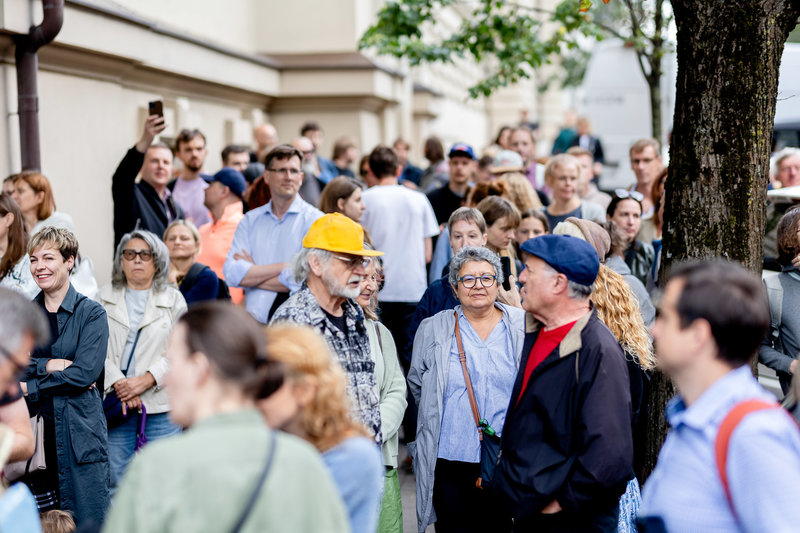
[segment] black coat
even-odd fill
[[[117,168],[112,178],[112,196],[114,204],[114,244],[115,248],[125,234],[137,228],[153,232],[161,239],[170,220],[180,219],[184,218],[183,211],[171,197],[167,198],[166,205],[152,186],[141,180],[137,184],[136,177],[140,170],[144,161],[144,154],[133,147],[126,154]]]
[[[566,513],[585,516],[614,509],[633,474],[633,447],[631,431],[631,403],[629,377],[623,350],[609,330],[592,312],[579,320],[559,345],[534,370],[525,391],[517,404],[526,365],[540,326],[529,315],[521,360],[502,434],[501,455],[489,487],[506,504],[514,517],[523,520],[534,518],[555,498]]]

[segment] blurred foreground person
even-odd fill
[[[336,484],[349,514],[351,531],[355,533],[367,533],[376,531],[381,500],[383,469],[379,451],[365,427],[351,417],[346,396],[344,375],[322,337],[308,327],[282,325],[269,328],[267,346],[268,358],[283,365],[286,374],[282,386],[273,394],[259,402],[259,406],[270,426],[305,439],[318,449]],[[308,509],[312,515],[317,509]]]
[[[270,395],[282,385],[281,367],[266,359],[264,334],[258,324],[242,308],[211,302],[198,304],[182,316],[170,337],[168,350],[170,367],[166,380],[169,392],[170,415],[175,423],[189,428],[179,436],[157,442],[137,455],[124,479],[104,527],[108,533],[195,532],[349,532],[347,518],[333,482],[319,458],[309,446],[295,438],[269,429],[254,404],[255,399]]]
[[[758,383],[751,373],[750,363],[766,332],[769,321],[768,307],[758,278],[734,263],[710,262],[679,265],[671,271],[653,330],[659,368],[673,380],[679,395],[667,405],[666,416],[672,428],[661,450],[656,467],[645,485],[640,515],[646,532],[722,531],[729,532],[794,532],[800,524],[800,509],[796,501],[800,488],[800,434],[794,421]]]

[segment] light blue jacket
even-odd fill
[[[438,452],[439,436],[444,405],[444,397],[447,386],[449,365],[447,361],[455,334],[455,323],[453,310],[445,310],[423,321],[418,330],[414,341],[411,367],[408,374],[408,385],[418,409],[416,441],[408,444],[408,450],[413,459],[416,482],[416,496],[418,527],[420,533],[424,533],[427,527],[436,520],[432,502],[435,469]],[[525,314],[523,310],[496,302],[495,306],[503,312],[502,321],[512,338],[513,354],[517,365],[519,365],[525,330]],[[460,304],[454,310],[460,312]]]

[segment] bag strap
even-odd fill
[[[471,381],[466,363],[466,356],[464,351],[459,327],[458,312],[454,311],[455,321],[455,333],[457,342],[459,359],[462,369],[474,419],[477,429],[478,427],[479,438],[482,442],[483,433],[480,421],[480,416]]]
[[[776,403],[758,399],[751,399],[742,401],[735,405],[728,413],[720,424],[715,442],[715,457],[719,475],[730,509],[736,519],[736,513],[731,496],[726,467],[728,450],[731,437],[736,428],[745,416],[753,412],[768,409],[781,408]]]
[[[778,340],[782,317],[783,288],[778,274],[766,276],[763,281],[766,288],[767,295],[770,311],[770,334],[774,342]]]
[[[381,352],[383,355],[382,336],[377,324],[374,320],[372,323],[374,330],[376,334],[379,345],[379,348]]]
[[[127,374],[134,359],[134,353],[141,333],[141,329],[138,329],[130,352],[128,357],[128,361],[126,367],[122,371],[124,376],[127,377]]]
[[[185,287],[184,290],[187,290],[193,286],[196,282],[200,274],[205,267],[205,265],[198,263],[193,263],[182,280],[181,285]]]
[[[231,531],[234,533],[238,533],[241,529],[249,516],[256,502],[258,496],[270,470],[273,462],[277,441],[276,436],[277,430],[269,430],[270,434],[269,451],[262,471],[244,509],[237,522]]]

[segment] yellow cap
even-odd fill
[[[341,213],[334,213],[324,215],[313,223],[304,237],[302,243],[304,247],[363,256],[381,256],[384,252],[364,249],[364,232],[362,226]]]

